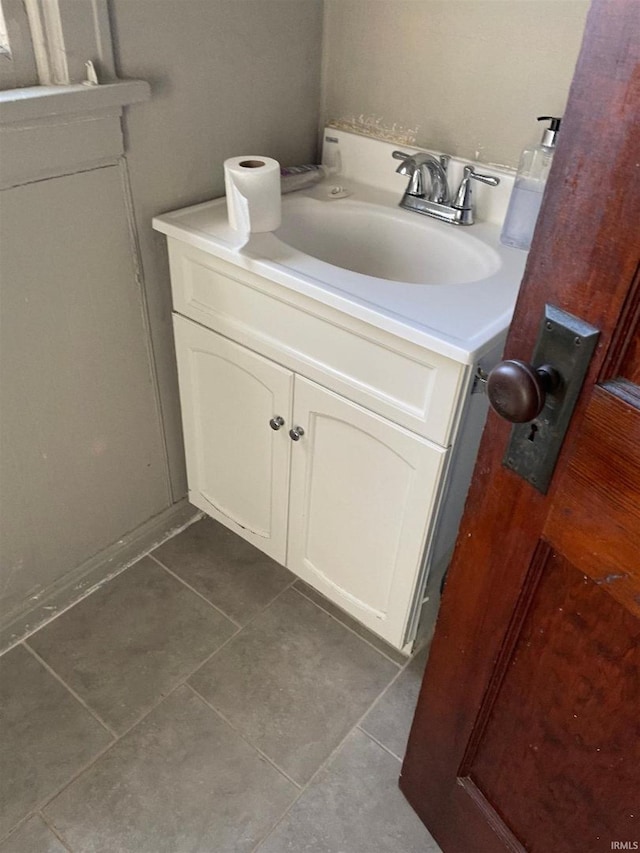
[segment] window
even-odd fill
[[[0,89],[8,89],[34,85],[38,85],[39,79],[35,59],[28,16],[24,3],[20,0],[0,0]]]
[[[92,60],[102,83],[116,80],[108,15],[107,0],[0,0],[0,89],[5,89],[42,85],[62,85],[80,83],[86,79],[86,61]]]
[[[5,55],[10,53],[6,23],[4,19],[4,16],[1,5],[0,7],[0,54]]]
[[[147,100],[151,94],[149,84],[141,80],[119,80],[115,73],[108,12],[108,0],[0,0],[0,190],[30,182],[69,173],[78,166],[117,160],[124,153],[121,118],[123,106]],[[86,86],[88,62],[94,65],[100,85]]]

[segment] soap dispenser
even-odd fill
[[[500,239],[504,245],[526,250],[530,248],[532,238],[555,148],[557,134],[561,123],[561,118],[546,116],[538,117],[537,121],[550,121],[549,127],[544,131],[541,142],[537,147],[523,149]]]

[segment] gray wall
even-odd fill
[[[152,215],[222,194],[224,158],[247,151],[260,152],[292,163],[314,159],[317,138],[322,20],[322,0],[115,0],[110,9],[119,75],[147,79],[153,88],[150,102],[127,108],[124,123],[126,157],[65,169],[45,180],[19,180],[1,192],[0,248],[2,320],[0,458],[0,628],[9,625],[9,640],[19,625],[32,626],[48,612],[77,595],[89,576],[95,581],[114,568],[127,543],[135,542],[136,530],[161,530],[152,520],[171,517],[172,506],[184,496],[185,487],[170,320],[170,291],[164,238],[150,230]],[[73,132],[82,135],[81,121]]]
[[[325,27],[323,116],[325,121],[362,115],[379,118],[385,126],[418,127],[417,144],[482,162],[516,166],[521,149],[527,143],[540,140],[535,116],[563,114],[584,27],[589,0],[325,0]]]
[[[169,497],[160,422],[153,388],[151,364],[131,252],[120,170],[118,164],[7,189],[0,194],[2,209],[0,244],[2,271],[0,478],[1,569],[0,584],[2,615],[6,617],[100,551],[167,507]]]
[[[150,221],[155,214],[224,194],[223,159],[246,153],[258,153],[277,158],[283,165],[314,161],[316,154],[322,32],[322,0],[132,0],[113,0],[113,28],[120,76],[145,78],[153,85],[153,101],[128,111],[125,124],[128,141],[128,161],[141,249],[174,499],[186,492],[174,351],[171,324],[171,298],[164,236],[152,231]]]
[[[323,17],[323,0],[111,0],[111,19],[118,72],[125,77],[140,77],[152,83],[152,100],[127,108],[123,123],[126,155],[47,172],[49,179],[19,180],[1,193],[1,298],[0,549],[0,627],[40,606],[37,619],[46,614],[46,600],[63,603],[137,547],[136,531],[158,532],[186,491],[170,315],[171,303],[165,240],[150,228],[152,215],[222,194],[224,158],[243,153],[264,153],[286,164],[312,161],[316,155]],[[532,137],[532,118],[543,111],[562,112],[582,29],[587,0],[325,0],[324,117],[370,113],[406,125],[421,124],[419,143],[484,160],[515,163],[521,145]],[[71,148],[83,151],[80,119]],[[95,147],[103,138],[90,120]],[[57,149],[55,162],[73,152]],[[118,114],[110,119],[119,136]]]

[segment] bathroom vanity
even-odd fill
[[[393,145],[329,130],[325,162],[340,160],[340,172],[310,190],[283,197],[283,225],[277,232],[244,237],[228,227],[224,198],[156,218],[153,226],[168,236],[174,320],[190,501],[282,564],[394,646],[409,651],[424,604],[437,603],[440,581],[452,550],[486,412],[485,395],[473,391],[478,364],[488,369],[498,361],[527,255],[498,245],[499,219],[508,198],[510,175],[493,170],[507,182],[499,199],[478,199],[478,224],[466,229],[428,220],[396,207],[404,188],[390,155]]]

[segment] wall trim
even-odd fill
[[[51,117],[57,117],[117,110],[129,105],[148,101],[151,96],[150,86],[146,81],[134,79],[124,79],[95,86],[79,84],[63,86],[45,85],[0,91],[0,123],[5,124],[28,121],[32,122]]]
[[[128,81],[101,86],[37,87],[0,93],[0,190],[100,167],[116,163],[124,154],[121,116],[125,104],[139,102],[149,97],[149,85],[142,81]]]
[[[202,517],[202,513],[190,504],[185,498],[150,519],[99,553],[69,572],[37,596],[32,596],[17,615],[15,610],[4,620],[0,620],[0,654],[22,641],[134,563],[166,540],[173,537]]]

